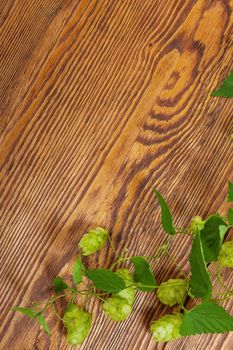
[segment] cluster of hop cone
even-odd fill
[[[131,272],[127,268],[122,268],[115,271],[125,282],[126,288],[112,295],[103,301],[102,306],[103,312],[108,315],[111,320],[119,322],[124,320],[129,316],[133,309],[136,288],[133,286],[134,282]],[[72,305],[66,310],[63,321],[67,331],[68,342],[72,344],[81,344],[88,334],[91,326],[91,314],[76,305]],[[179,312],[162,316],[157,320],[152,322],[150,329],[154,340],[160,342],[166,342],[180,337],[180,329],[183,317],[183,314]],[[183,305],[185,299],[187,295],[189,287],[189,282],[185,279],[178,278],[176,279],[170,279],[161,283],[157,289],[157,297],[160,302],[171,307],[177,305]],[[105,229],[99,227],[84,234],[79,243],[79,247],[83,256],[88,256],[98,251],[103,248],[108,238],[109,232]],[[226,267],[233,267],[233,241],[228,241],[223,243],[219,255],[218,260],[221,266]],[[194,231],[203,229],[204,223],[199,216],[193,218],[190,228]]]

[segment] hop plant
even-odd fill
[[[106,229],[99,227],[95,229],[89,230],[86,234],[85,233],[79,243],[79,247],[82,251],[82,255],[87,256],[88,256],[98,251],[103,248],[106,243],[108,237],[109,231]]]
[[[79,307],[75,305],[70,305],[67,309],[64,315],[63,320],[64,325],[67,329],[67,339],[69,343],[73,345],[80,344],[82,343],[87,336],[89,332],[91,325],[91,316],[90,314]]]
[[[233,267],[233,240],[229,241],[228,241],[222,244],[220,252],[218,258],[219,263],[220,261],[221,266],[226,267]]]
[[[117,293],[115,293],[103,303],[102,308],[103,310],[112,320],[117,321],[122,321],[126,319],[130,314],[132,312],[134,300],[135,298],[135,291],[134,287],[129,287],[124,289]],[[124,280],[126,287],[132,285],[134,281],[133,280],[131,273],[126,269],[119,269],[119,270],[115,272]]]
[[[161,283],[161,284],[157,290],[157,296],[160,301],[164,304],[166,305],[173,306],[178,303],[180,305],[183,301],[187,292],[187,290],[188,284],[186,280],[182,279],[170,279],[165,282]]]
[[[78,243],[83,255],[87,256],[100,250],[109,238],[111,248],[115,255],[111,268],[86,268],[80,256],[76,258],[72,271],[72,283],[68,284],[61,276],[56,276],[52,283],[55,294],[44,303],[33,302],[31,307],[12,306],[12,311],[17,311],[37,321],[47,334],[51,336],[50,327],[45,318],[46,310],[53,306],[55,316],[62,320],[67,330],[67,340],[71,345],[81,344],[88,334],[91,326],[91,315],[80,307],[72,304],[77,296],[89,298],[94,297],[103,300],[102,295],[111,293],[111,297],[104,301],[101,308],[113,321],[123,321],[129,316],[133,309],[136,290],[151,292],[157,289],[157,297],[163,304],[173,306],[180,303],[180,309],[184,309],[184,313],[175,313],[164,316],[153,322],[150,327],[154,339],[158,342],[166,342],[184,336],[199,334],[206,334],[223,333],[233,330],[233,318],[217,301],[232,299],[232,292],[226,287],[224,293],[219,293],[214,299],[210,299],[213,288],[211,276],[207,268],[207,262],[216,261],[216,251],[219,252],[219,236],[222,244],[225,233],[233,224],[233,208],[229,209],[226,218],[214,214],[205,221],[198,215],[193,218],[188,228],[178,228],[174,226],[171,210],[163,197],[158,191],[154,190],[162,211],[162,225],[165,232],[173,236],[177,233],[186,234],[193,232],[192,246],[189,259],[191,269],[190,280],[182,279],[171,279],[158,285],[150,266],[149,259],[159,259],[164,254],[168,254],[172,262],[176,262],[176,258],[169,251],[170,245],[168,241],[160,246],[152,256],[131,256],[119,255],[110,238],[108,230],[99,227],[86,233]],[[218,258],[220,266],[233,267],[233,241],[228,241],[222,245]],[[202,302],[188,311],[182,306],[187,293],[193,298],[202,298]],[[55,309],[58,301],[68,301],[72,297],[62,319]],[[134,266],[134,273],[133,277],[128,269],[122,268],[113,273],[113,267],[127,260]],[[227,202],[233,202],[233,183],[229,181]],[[223,286],[221,272],[219,268],[217,279]],[[83,289],[82,283],[85,283],[85,289]]]
[[[205,220],[204,222],[200,216],[196,216],[192,218],[190,226],[191,231],[195,234],[198,232],[199,232],[203,229],[205,225]]]
[[[153,339],[157,341],[158,342],[166,342],[180,337],[180,329],[183,318],[182,314],[178,313],[176,314],[163,316],[156,321],[153,321],[151,325],[150,330],[152,333]]]

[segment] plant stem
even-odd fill
[[[193,234],[191,230],[187,228],[175,228],[175,231],[178,235],[179,233],[182,234],[187,234],[192,235]]]
[[[59,299],[68,296],[65,294],[61,294],[61,295],[54,297],[50,298],[46,303],[45,301],[45,304],[41,310],[40,311],[41,313],[51,304],[55,301]]]
[[[56,308],[54,303],[55,302],[51,303],[51,305],[53,309],[54,313],[58,319],[60,319],[62,322],[63,320],[59,315],[56,310]]]
[[[119,260],[120,256],[115,248],[112,240],[108,234],[108,239],[110,243],[110,245],[115,255]]]
[[[112,269],[120,263],[128,260],[132,257],[120,257],[114,262],[113,263],[110,267],[110,270],[114,270]]]
[[[72,297],[71,302],[73,304],[75,300],[76,294],[74,293],[72,293]]]
[[[105,299],[102,298],[98,295],[96,295],[97,298],[104,302],[105,302]]]

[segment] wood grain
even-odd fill
[[[1,349],[72,349],[66,343],[64,330],[58,321],[46,315],[54,335],[49,339],[33,321],[9,311],[12,305],[27,305],[33,300],[43,300],[52,294],[51,281],[57,274],[69,274],[79,238],[90,227],[102,225],[110,228],[113,240],[120,251],[126,246],[131,253],[151,254],[166,238],[161,231],[158,206],[150,187],[154,183],[169,201],[179,226],[188,224],[192,216],[199,214],[204,216],[217,211],[223,212],[228,208],[224,204],[227,182],[232,176],[232,122],[233,100],[210,97],[210,93],[232,69],[232,0],[162,0],[158,2],[151,0],[88,0],[71,1],[57,0],[3,0],[0,5],[0,194],[0,222],[1,238],[0,279]],[[170,309],[164,310],[152,293],[148,295],[138,294],[133,315],[122,324],[114,324],[101,314],[98,302],[91,301],[88,308],[93,314],[93,327],[90,335],[80,348],[87,350],[191,349],[224,350],[231,348],[232,334],[185,338],[173,343],[156,345],[148,332],[149,323]],[[159,282],[171,276],[177,276],[179,272],[165,259],[153,267]],[[173,248],[187,272],[187,250],[190,244],[186,237],[176,237]],[[113,258],[111,250],[107,248],[96,257],[87,261],[91,267],[104,263],[109,266]],[[231,313],[233,305],[230,301],[226,306]],[[233,278],[228,273],[227,277],[231,283]]]

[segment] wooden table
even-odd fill
[[[77,252],[77,241],[88,228],[100,225],[110,228],[113,240],[120,252],[127,246],[131,254],[151,254],[166,238],[161,229],[159,208],[150,185],[155,184],[170,203],[178,226],[188,225],[192,216],[197,214],[205,216],[217,211],[225,213],[227,207],[225,201],[228,179],[232,178],[232,122],[233,100],[210,97],[210,93],[232,69],[232,0],[124,0],[14,0],[0,0],[0,134],[1,150],[0,195],[1,261],[0,306],[2,319],[0,348],[5,350],[44,349],[72,349],[66,343],[65,332],[60,323],[48,314],[46,318],[52,330],[52,338],[47,337],[34,321],[10,311],[12,305],[29,305],[32,300],[44,300],[52,294],[51,282],[57,274],[68,275]],[[158,349],[232,350],[232,334],[196,336],[170,343],[158,345],[152,341],[148,328],[151,321],[168,311],[157,302],[154,293],[143,295],[138,293],[133,315],[123,323],[115,324],[100,313],[99,303],[92,301],[88,309],[94,313],[94,324],[89,338],[80,348],[87,350],[147,350]],[[188,272],[187,252],[190,242],[185,236],[175,238],[173,251]],[[180,272],[165,260],[153,266],[158,282],[177,276]],[[89,266],[110,265],[113,257],[108,247],[96,258],[88,259]],[[233,304],[229,302],[224,304],[231,313]],[[232,275],[228,272],[225,277],[229,281]]]

